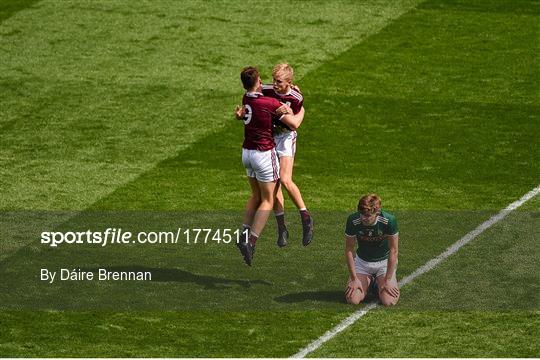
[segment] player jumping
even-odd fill
[[[251,190],[251,195],[246,204],[246,211],[243,224],[244,232],[249,235],[237,243],[246,263],[251,266],[253,255],[258,237],[262,233],[270,212],[273,208],[274,199],[276,195],[276,185],[279,179],[279,165],[273,135],[273,121],[280,120],[294,129],[298,124],[292,115],[278,115],[277,109],[281,107],[280,102],[273,98],[262,95],[262,84],[258,70],[253,67],[245,67],[241,73],[241,78],[243,86],[246,91],[242,101],[243,107],[246,111],[244,119],[244,138],[242,156],[242,161],[247,174]]]
[[[274,140],[276,144],[276,150],[279,157],[280,169],[280,180],[277,186],[276,200],[274,204],[274,210],[278,227],[278,246],[283,247],[288,244],[289,233],[285,222],[283,193],[280,184],[284,186],[295,206],[299,209],[303,230],[302,242],[305,247],[311,243],[313,236],[313,220],[304,202],[298,186],[293,182],[292,177],[297,136],[296,128],[292,128],[282,121],[277,120],[274,124]],[[294,122],[299,126],[303,121],[305,110],[303,106],[303,96],[298,88],[292,85],[294,73],[292,67],[287,64],[277,64],[273,70],[273,85],[263,85],[263,94],[277,99],[284,105],[278,109],[278,114],[292,114]],[[238,119],[243,119],[243,109],[239,109],[236,114]]]

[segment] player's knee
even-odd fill
[[[260,204],[261,200],[261,198],[260,193],[252,193],[251,197],[251,201],[256,204]]]
[[[262,197],[260,202],[259,205],[259,209],[269,210],[273,210],[274,204],[273,198],[271,197]]]
[[[361,301],[362,300],[358,299],[346,298],[347,303],[353,305],[359,305]]]
[[[282,185],[286,190],[290,190],[294,184],[291,177],[284,177],[280,179]]]
[[[346,297],[346,300],[348,304],[355,305],[359,305],[363,299],[360,297]]]
[[[363,300],[365,296],[365,295],[360,289],[356,289],[351,296],[344,295],[348,304],[356,305],[360,304]]]
[[[398,297],[388,296],[380,296],[380,300],[383,306],[388,307],[389,307],[393,306],[397,304],[399,298]]]

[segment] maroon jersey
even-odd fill
[[[263,85],[263,95],[275,98],[281,102],[290,106],[294,114],[296,114],[301,110],[304,101],[303,96],[298,90],[292,89],[286,94],[280,94],[275,92],[272,85]],[[275,122],[276,126],[291,130],[289,127],[280,121]]]
[[[243,148],[252,150],[265,151],[270,150],[275,147],[273,136],[273,121],[279,120],[279,116],[276,114],[276,110],[281,106],[280,102],[273,98],[265,96],[261,93],[250,92],[245,94],[242,102],[246,109],[246,114],[244,118],[244,139]]]

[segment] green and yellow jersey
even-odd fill
[[[362,224],[360,212],[356,212],[350,215],[347,220],[345,232],[346,236],[352,236],[356,237],[358,245],[357,254],[363,261],[374,262],[388,259],[389,251],[388,241],[387,236],[398,234],[398,228],[395,216],[383,210],[377,216],[376,222],[372,225],[366,225]]]

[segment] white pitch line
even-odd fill
[[[404,278],[398,283],[402,287],[411,282],[417,277],[433,269],[443,261],[456,252],[462,247],[477,237],[486,230],[498,222],[502,220],[512,212],[540,193],[540,184],[518,200],[510,204],[498,213],[481,224],[476,228],[464,236],[438,256],[417,269],[412,273]],[[303,358],[320,347],[322,345],[353,324],[359,319],[378,306],[378,303],[371,303],[355,312],[345,319],[332,329],[327,332],[304,348],[291,357],[293,358]]]

